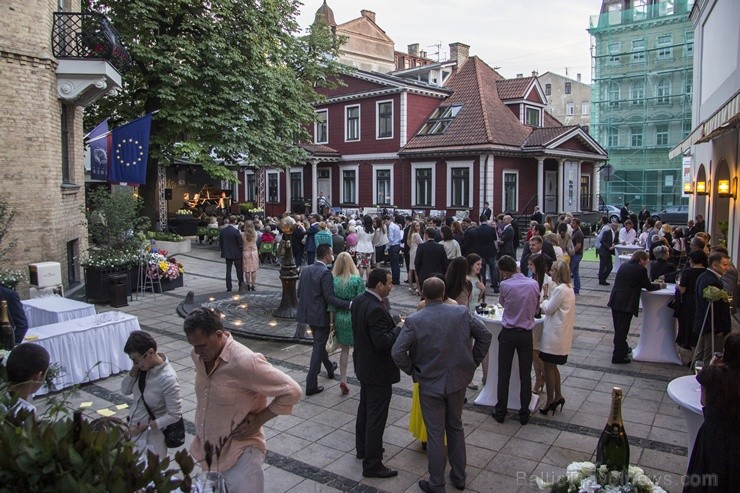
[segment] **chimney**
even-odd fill
[[[532,77],[538,77],[538,71],[536,70],[532,70]]]
[[[523,74],[522,73],[518,73],[517,75],[516,73],[516,78],[523,78]]]
[[[466,62],[469,57],[469,50],[470,46],[459,42],[449,44],[450,56],[450,60],[456,61],[459,68]]]
[[[581,73],[577,73],[577,81],[580,82],[581,82],[582,78],[582,74]]]
[[[373,22],[375,22],[376,15],[375,12],[368,10],[363,10],[365,9],[361,10],[361,15],[366,18],[372,21]]]
[[[419,56],[422,58],[427,58],[427,52],[423,50],[422,49],[419,53]]]
[[[419,47],[420,47],[419,43],[415,43],[413,44],[409,44],[407,48],[408,50],[408,54],[409,54],[413,56],[418,56],[419,54]]]

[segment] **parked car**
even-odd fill
[[[675,206],[670,206],[652,216],[655,220],[659,220],[672,226],[686,226],[688,219],[688,205],[673,205]]]
[[[610,222],[614,222],[615,221],[620,222],[621,217],[620,214],[620,208],[615,206],[602,204],[599,209],[600,213],[608,217]]]

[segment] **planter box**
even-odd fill
[[[184,275],[180,275],[177,279],[173,280],[169,280],[164,278],[161,279],[161,284],[163,292],[172,290],[179,287],[183,287],[183,279]],[[139,282],[137,274],[138,268],[132,268],[129,272],[129,283],[131,292],[135,292],[138,290],[138,286],[137,282]],[[146,291],[151,291],[150,286]]]
[[[191,251],[191,240],[187,239],[180,242],[176,242],[162,241],[157,240],[156,243],[158,249],[163,249],[167,251],[169,256],[177,255],[178,254],[187,253]]]
[[[123,268],[112,269],[108,268],[89,267],[85,267],[84,270],[86,301],[96,303],[110,303],[109,287],[110,283],[109,276],[112,274],[129,274],[129,280],[127,288],[127,292],[131,292],[130,271],[134,271],[134,287],[135,285],[135,269]]]
[[[161,279],[162,292],[173,290],[183,286],[183,280],[184,274],[173,280]]]

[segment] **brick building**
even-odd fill
[[[64,13],[80,11],[80,1],[30,3],[11,0],[9,7],[5,4],[0,21],[0,98],[3,108],[3,116],[0,120],[3,151],[0,155],[0,196],[17,214],[6,241],[16,240],[18,247],[3,259],[2,267],[27,271],[27,263],[43,261],[60,262],[65,288],[74,285],[80,281],[79,255],[87,248],[87,229],[85,225],[84,205],[83,133],[82,124],[83,108],[104,95],[117,92],[121,85],[121,76],[112,63],[96,56],[80,42],[81,14]],[[112,36],[106,38],[105,43],[116,42],[115,34],[105,18],[89,18],[90,24]],[[21,284],[18,289],[26,292],[28,284]]]

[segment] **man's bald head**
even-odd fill
[[[445,283],[441,279],[434,277],[430,277],[424,281],[422,288],[422,294],[426,300],[430,300],[443,301],[445,296]]]

